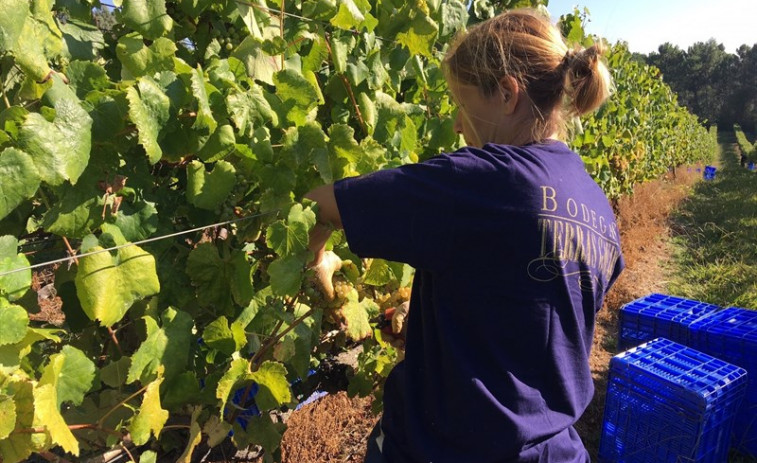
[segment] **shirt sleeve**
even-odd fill
[[[344,179],[335,183],[334,190],[340,215],[350,249],[360,257],[372,257],[407,263],[417,268],[434,269],[443,266],[449,259],[449,250],[453,239],[454,225],[452,219],[456,205],[454,190],[455,167],[448,156],[440,155],[423,162],[379,171],[366,175]]]

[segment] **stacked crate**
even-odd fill
[[[619,317],[619,333],[618,344],[619,350],[624,350],[656,338],[663,337],[685,345],[689,345],[689,325],[694,322],[715,312],[722,310],[722,307],[713,304],[662,294],[654,293],[629,303],[622,307]]]
[[[748,383],[745,401],[736,418],[733,445],[740,453],[757,457],[757,311],[734,307],[730,307],[708,317],[698,320],[690,325],[690,343],[691,347],[739,366],[749,371]]]
[[[677,462],[718,463],[726,461],[733,424],[747,385],[747,374],[744,369],[688,347],[663,338],[659,338],[615,356],[611,362],[605,409],[604,423],[600,442],[599,461],[624,463]]]

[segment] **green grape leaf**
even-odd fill
[[[188,360],[192,341],[192,330],[194,322],[191,316],[185,312],[169,308],[162,313],[162,320],[163,326],[159,328],[156,321],[148,316],[143,318],[148,328],[148,336],[133,355],[126,382],[130,384],[138,380],[144,384],[154,379],[162,364],[165,369],[164,377],[169,381],[184,371]]]
[[[148,385],[144,394],[143,399],[138,412],[131,422],[128,428],[131,434],[133,440],[136,445],[144,445],[149,441],[151,433],[157,439],[169,416],[169,412],[162,408],[160,401],[160,385],[163,381],[163,377],[159,377]]]
[[[249,361],[239,358],[231,361],[229,367],[218,382],[216,390],[216,398],[221,400],[221,410],[226,409],[226,403],[236,384],[242,381],[248,380],[250,375],[249,366]]]
[[[64,402],[70,402],[76,405],[80,405],[86,393],[91,389],[95,376],[95,365],[83,352],[73,346],[65,345],[60,352],[51,356],[48,363],[43,370],[39,386],[50,384],[55,388],[58,409]]]
[[[244,92],[236,89],[232,89],[226,98],[226,105],[232,120],[240,133],[251,136],[256,128],[267,123],[274,127],[279,126],[278,116],[266,99],[260,86],[254,85],[248,91]]]
[[[172,29],[173,25],[173,21],[166,11],[165,0],[124,0],[121,15],[124,24],[131,29],[136,31],[148,39],[156,39],[169,33]]]
[[[0,440],[6,439],[14,429],[16,425],[16,405],[12,397],[10,397],[4,394],[0,394]]]
[[[0,346],[17,343],[23,340],[26,335],[29,322],[29,318],[27,312],[23,307],[5,302],[4,298],[0,298],[0,324],[3,328],[0,331]]]
[[[465,3],[458,1],[453,1],[451,2],[444,2],[441,6],[441,21],[439,35],[444,38],[452,36],[462,29],[464,29],[467,23],[469,15]]]
[[[369,32],[375,28],[378,22],[369,12],[371,7],[370,3],[366,0],[338,0],[338,7],[337,14],[332,17],[330,21],[332,25],[342,29],[348,30],[357,29],[364,25]]]
[[[44,215],[42,225],[49,232],[68,237],[82,239],[102,224],[102,192],[97,189],[96,184],[92,177],[85,174],[86,178],[74,185],[66,183],[56,190],[56,194],[59,198]]]
[[[222,203],[224,202],[233,189],[236,181],[236,171],[232,164],[226,161],[218,161],[211,172],[207,172],[203,163],[195,160],[190,163],[187,168],[187,198],[190,203],[201,209],[213,210]]]
[[[157,463],[157,453],[151,450],[147,450],[140,455],[139,463]]]
[[[331,162],[334,178],[339,179],[360,174],[357,170],[356,165],[363,155],[362,150],[354,138],[354,129],[346,124],[333,124],[329,130],[329,150],[332,161]]]
[[[75,90],[85,90],[89,93],[86,98],[86,102],[90,107],[89,113],[93,120],[92,132],[93,144],[110,145],[119,143],[127,140],[114,140],[114,134],[118,134],[124,132],[126,128],[126,122],[128,118],[128,102],[126,98],[126,92],[111,90],[103,92],[86,90],[86,85],[82,86],[81,81],[77,81],[79,86]]]
[[[182,11],[187,15],[194,18],[198,17],[203,11],[213,3],[213,0],[180,0],[178,3]]]
[[[34,196],[37,191],[41,180],[37,169],[31,156],[20,150],[13,148],[7,148],[0,153],[0,177],[3,181],[0,185],[0,220],[9,214],[25,200]]]
[[[330,38],[332,61],[335,70],[338,74],[342,74],[346,72],[349,54],[355,44],[354,38],[350,36],[334,36]]]
[[[304,272],[304,267],[309,253],[302,253],[298,255],[291,255],[284,257],[279,257],[271,263],[267,270],[270,277],[271,287],[275,295],[284,296],[295,296],[298,292],[302,283]]]
[[[28,0],[7,0],[0,3],[0,49],[5,50],[13,50],[22,32],[26,19],[30,14]]]
[[[77,440],[69,428],[61,414],[58,404],[57,392],[54,384],[47,383],[45,384],[39,384],[35,387],[33,392],[34,398],[34,427],[44,427],[53,443],[60,445],[64,450],[78,456],[79,454],[79,445]]]
[[[123,66],[121,71],[123,80],[134,79],[166,70],[173,70],[175,65],[174,56],[178,49],[173,41],[164,37],[158,38],[149,47],[145,45],[142,36],[131,32],[119,38],[116,48],[116,55]]]
[[[315,110],[318,104],[319,95],[313,84],[302,75],[292,69],[287,69],[276,73],[273,77],[276,88],[276,93],[282,102],[285,119],[296,125],[303,125],[308,120],[312,119],[315,115]]]
[[[101,50],[105,48],[105,43],[102,31],[95,26],[72,18],[70,18],[64,23],[60,24],[63,40],[72,59],[77,60],[93,60],[97,59]]]
[[[170,410],[174,410],[179,409],[188,404],[194,403],[198,403],[202,394],[198,380],[194,372],[190,371],[186,371],[179,374],[172,380],[166,382],[165,395],[163,398],[163,405]]]
[[[330,154],[328,148],[327,137],[319,124],[315,122],[309,122],[301,126],[289,129],[296,132],[293,136],[285,141],[285,149],[293,152],[293,156],[297,159],[297,164],[301,166],[314,165],[325,184],[333,183],[333,175]]]
[[[208,87],[215,90],[211,85],[207,83],[201,67],[198,65],[197,69],[193,70],[190,75],[191,85],[192,90],[198,105],[197,114],[192,129],[207,130],[208,134],[214,132],[217,126],[217,122],[213,116],[208,97]]]
[[[270,247],[280,256],[286,256],[299,253],[308,249],[309,237],[309,232],[316,222],[316,218],[315,214],[309,207],[305,208],[300,204],[296,204],[291,207],[286,221],[282,220],[275,222],[268,227],[266,235],[266,243]]]
[[[261,410],[271,410],[291,401],[292,397],[289,383],[286,378],[287,371],[283,364],[266,360],[259,369],[250,375],[251,379],[259,385],[260,389],[255,397],[256,403]]]
[[[407,26],[404,31],[397,34],[396,39],[399,43],[407,47],[412,55],[419,55],[429,57],[433,57],[434,44],[438,34],[438,25],[430,18],[424,14],[417,13]]]
[[[169,119],[170,99],[152,78],[142,77],[136,87],[127,88],[127,98],[129,102],[129,117],[136,125],[138,132],[139,143],[144,147],[150,163],[154,164],[162,158],[162,150],[158,143],[160,131]]]
[[[69,80],[69,85],[80,99],[84,99],[89,92],[103,90],[107,89],[110,85],[105,69],[100,65],[90,61],[72,61],[67,68],[66,73]],[[110,132],[110,137],[114,134]]]
[[[280,446],[284,430],[286,425],[283,423],[274,423],[268,414],[253,417],[249,420],[246,433],[247,437],[246,442],[249,445],[256,444],[261,446],[267,454],[273,454]],[[235,425],[235,442],[237,439],[237,434],[244,435],[241,428],[237,429],[238,425]]]
[[[263,82],[270,85],[274,85],[274,74],[280,69],[275,58],[266,54],[262,48],[262,41],[252,36],[247,36],[233,52],[231,56],[243,62],[247,70],[247,74],[253,79]]]
[[[202,336],[203,342],[212,348],[218,350],[226,355],[230,355],[234,352],[242,348],[246,342],[243,330],[240,337],[240,330],[234,330],[229,325],[227,318],[225,316],[221,316],[206,326]]]
[[[222,260],[215,245],[208,243],[202,243],[192,250],[187,261],[186,271],[192,281],[193,285],[197,287],[198,302],[203,306],[215,306],[225,310],[230,307],[233,301],[242,306],[246,306],[253,297],[253,291],[251,273],[252,269],[243,251],[238,250],[232,251]]]
[[[116,217],[114,223],[123,234],[124,238],[130,242],[140,241],[149,237],[158,230],[158,212],[154,203],[146,201],[139,201],[134,204],[123,201]]]
[[[98,320],[102,326],[111,326],[121,320],[134,302],[158,293],[160,286],[156,272],[154,257],[140,248],[132,245],[118,250],[116,256],[103,252],[81,258],[75,280],[76,288],[83,310],[91,320]],[[103,249],[95,246],[94,251]]]
[[[31,286],[32,282],[32,276],[31,269],[22,270],[0,277],[0,296],[6,298],[10,301],[15,301],[23,297]],[[0,273],[31,266],[25,255],[17,253],[18,247],[18,242],[16,238],[10,235],[0,236]]]
[[[343,29],[350,30],[358,27],[365,19],[365,17],[353,0],[339,0],[339,5],[337,13],[330,21],[332,25]]]
[[[234,150],[236,145],[236,139],[232,125],[228,124],[223,124],[208,137],[206,142],[197,153],[197,156],[205,162],[214,162],[224,158]]]
[[[112,361],[103,367],[100,371],[100,378],[103,383],[113,388],[118,388],[125,384],[127,379],[128,373],[131,363],[131,359],[125,356],[116,361]]]
[[[413,152],[416,147],[417,139],[417,130],[416,126],[408,115],[408,106],[403,106],[390,96],[382,92],[376,92],[375,98],[378,111],[378,122],[373,136],[379,143],[393,147],[401,153],[406,153]]]
[[[364,276],[363,281],[366,284],[374,286],[382,286],[397,278],[389,264],[386,260],[374,258]]]
[[[55,118],[51,123],[38,113],[30,113],[22,125],[19,135],[19,144],[33,159],[40,177],[43,181],[52,185],[59,185],[68,180],[74,185],[86,168],[90,157],[92,120],[89,115],[79,104],[77,100],[66,98],[60,98],[55,103]],[[56,78],[52,90],[57,85],[65,85]]]

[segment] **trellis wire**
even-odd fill
[[[28,266],[7,271],[0,273],[1,277],[15,273],[65,262],[69,262],[76,258],[76,259],[98,254],[117,250],[131,246],[136,246],[179,236],[220,226],[227,225],[238,222],[251,219],[280,212],[280,210],[273,210],[267,212],[239,218],[173,233],[150,238],[135,242],[119,245],[105,249],[78,254],[71,256]]]

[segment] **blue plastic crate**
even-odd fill
[[[715,178],[717,169],[715,166],[706,166],[704,172],[704,179],[707,180],[711,180]]]
[[[619,316],[619,329],[618,344],[619,350],[624,350],[659,337],[663,337],[682,344],[689,345],[689,331],[688,326],[695,321],[721,310],[720,306],[694,300],[656,293],[653,293],[644,297],[631,302],[622,307]]]
[[[757,457],[757,311],[735,307],[729,307],[706,319],[699,320],[690,326],[692,347],[717,357],[746,369],[749,373],[746,397],[739,413],[736,418],[733,447],[741,453]]]
[[[744,369],[665,338],[659,338],[617,355],[611,361],[599,455],[599,462],[638,463],[677,463],[681,462],[722,463],[727,457],[734,420],[745,393],[747,373]]]

